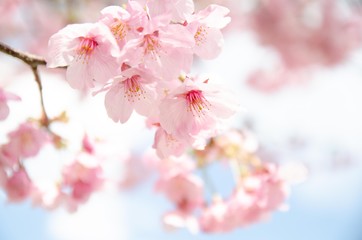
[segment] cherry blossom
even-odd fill
[[[18,164],[19,159],[18,158],[18,153],[13,151],[10,144],[5,144],[1,146],[0,147],[0,165],[2,165],[8,167],[12,167]]]
[[[48,134],[44,129],[40,128],[34,123],[29,122],[25,122],[19,126],[17,130],[13,131],[8,134],[9,142],[4,146],[2,148],[3,155],[7,156],[11,156],[17,158],[24,158],[36,156],[44,144],[48,142],[50,138]]]
[[[165,80],[170,81],[178,77],[181,71],[187,72],[190,70],[193,59],[192,48],[194,45],[194,40],[192,35],[184,26],[177,24],[168,24],[168,20],[166,16],[160,16],[153,19],[146,23],[140,37],[135,38],[127,42],[122,51],[122,59],[123,59],[133,65],[143,64],[148,69],[155,72],[156,76],[160,77]]]
[[[10,101],[20,101],[21,99],[20,97],[12,93],[6,91],[0,87],[0,121],[3,120],[4,120],[8,117],[9,113],[9,108],[7,102]]]
[[[4,187],[9,201],[13,202],[17,202],[25,200],[31,193],[32,189],[33,188],[32,183],[27,173],[24,169],[22,169],[22,168],[18,170],[13,172],[12,174],[7,180]]]
[[[352,13],[342,17],[338,10],[338,4],[334,1],[325,0],[319,1],[296,1],[278,0],[274,1],[268,0],[261,2],[252,14],[250,15],[251,25],[258,35],[262,43],[275,47],[280,54],[285,65],[292,68],[296,68],[318,64],[329,65],[334,65],[346,59],[351,51],[359,46],[362,34],[361,20]],[[340,31],[344,33],[343,37],[340,35]]]
[[[155,134],[155,138],[153,146],[156,150],[157,154],[161,159],[166,158],[170,156],[180,157],[184,152],[186,148],[189,145],[185,142],[182,142],[182,140],[179,140],[172,136],[172,134],[168,134],[165,130],[160,127],[159,126]]]
[[[67,26],[56,33],[49,39],[49,43],[47,61],[47,66],[51,68],[67,66],[66,78],[71,87],[82,90],[95,87],[95,82],[102,83],[106,83],[108,80],[116,75],[118,70],[118,58],[120,55],[120,51],[115,39],[107,26],[101,23],[85,23],[83,24],[72,24]]]
[[[178,210],[185,213],[189,213],[203,204],[203,185],[201,179],[195,175],[178,173],[180,174],[170,175],[167,177],[162,178],[157,182],[156,186],[156,190],[164,192],[168,199],[173,202]]]
[[[118,6],[109,6],[103,9],[101,12],[102,17],[101,17],[100,21],[109,27],[112,33],[118,42],[120,47],[123,47],[126,42],[131,39],[135,38],[143,31],[143,27],[144,23],[148,21],[147,17],[147,13],[143,7],[136,1],[129,1],[125,8]]]
[[[109,184],[115,183],[117,188],[128,189],[137,185],[153,171],[157,173],[155,190],[163,194],[174,206],[161,217],[167,228],[186,228],[192,232],[218,233],[231,231],[264,220],[275,211],[283,208],[289,193],[288,185],[279,172],[279,168],[275,163],[264,162],[258,151],[258,142],[246,131],[234,131],[218,136],[226,127],[225,121],[234,115],[239,108],[236,95],[210,80],[190,77],[194,54],[203,59],[213,59],[221,53],[224,39],[221,31],[230,23],[229,8],[213,4],[200,11],[195,11],[194,0],[130,0],[122,6],[109,6],[102,9],[96,23],[70,24],[51,36],[48,43],[48,52],[45,61],[40,57],[32,61],[20,58],[31,67],[41,96],[42,115],[40,119],[32,118],[7,135],[9,140],[0,146],[0,186],[12,203],[30,199],[34,205],[49,209],[64,207],[72,213],[90,199],[93,194]],[[105,157],[97,149],[99,142],[92,141],[86,133],[80,141],[75,155],[72,147],[65,144],[66,140],[55,132],[54,122],[65,122],[63,114],[56,116],[47,115],[44,104],[42,82],[38,70],[45,64],[50,68],[66,68],[66,79],[71,87],[84,93],[93,88],[95,94],[105,92],[104,105],[108,116],[115,122],[126,123],[134,112],[146,118],[146,125],[156,131],[151,156],[131,155],[117,160],[123,161],[123,178],[115,180],[106,177]],[[275,45],[281,53],[285,66],[290,67],[305,65],[307,61],[328,64],[343,60],[349,51],[354,48],[358,33],[351,33],[359,28],[359,24],[343,21],[332,14],[334,5],[322,4],[323,21],[319,25],[312,27],[293,17],[294,13],[305,13],[301,4],[280,0],[274,4],[267,0],[255,5],[256,11],[251,14],[251,24],[265,44]],[[73,153],[71,161],[65,164],[54,182],[32,182],[27,171],[27,158],[35,157],[47,142],[52,142],[55,151],[62,150]],[[209,165],[221,163],[232,173],[235,181],[230,196],[224,196],[208,175]],[[266,91],[275,89],[287,82],[286,78],[278,78],[270,84],[260,83],[265,74],[257,74],[249,83]],[[20,98],[0,88],[0,120],[4,120],[9,114],[8,100],[20,100]],[[337,32],[348,29],[349,40],[345,42],[336,37]],[[75,22],[80,19],[69,17],[65,22]],[[292,46],[297,46],[296,51],[291,51]],[[50,26],[48,31],[53,31],[54,26]],[[83,15],[87,15],[88,11],[82,11]]]
[[[136,155],[134,154],[128,157],[123,160],[123,175],[120,181],[119,187],[120,185],[121,189],[131,189],[138,185],[139,185],[147,180],[151,172],[151,168],[149,164],[147,163],[154,161],[154,159],[158,157],[152,152],[147,152],[141,156]]]
[[[80,203],[84,203],[90,197],[91,193],[97,190],[101,187],[103,182],[102,171],[101,167],[88,157],[79,158],[80,156],[77,158],[81,160],[77,160],[72,163],[64,168],[62,173],[63,179],[62,188],[65,196],[64,196],[67,206],[70,211],[75,211]],[[87,158],[88,161],[82,160]]]
[[[166,14],[169,14],[171,19],[170,20],[174,22],[183,22],[194,13],[194,1],[192,0],[147,0],[147,6],[149,14],[153,17]],[[136,0],[138,1],[144,4],[145,4],[145,0]]]
[[[163,100],[160,105],[160,123],[162,128],[168,133],[176,137],[193,143],[196,136],[200,134],[205,138],[215,135],[215,132],[222,120],[230,117],[237,111],[238,105],[236,101],[233,97],[233,94],[210,83],[202,82],[197,82],[187,78],[182,86],[178,87]]]
[[[220,54],[224,42],[223,40],[223,36],[220,30],[226,26],[230,21],[230,17],[225,17],[229,13],[229,9],[218,5],[209,5],[208,7],[202,10],[196,14],[191,16],[188,20],[187,29],[193,34],[195,42],[194,51],[195,54],[204,59],[212,59],[216,57]]]
[[[233,226],[233,222],[230,218],[231,211],[230,210],[227,202],[226,202],[221,199],[218,198],[213,201],[211,205],[204,209],[201,213],[199,220],[200,229],[204,232],[209,233],[214,232],[212,233],[219,232],[227,232],[233,229],[236,226]],[[234,214],[242,214],[242,213],[238,211],[238,212]]]
[[[144,116],[150,116],[157,110],[155,86],[155,78],[140,66],[133,68],[127,65],[126,69],[121,72],[121,75],[114,77],[112,85],[107,93],[105,97],[105,104],[108,115],[113,121],[124,123],[129,119],[134,109],[138,113]]]

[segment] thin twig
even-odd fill
[[[46,65],[46,61],[42,57],[28,53],[13,49],[13,48],[4,43],[0,42],[0,51],[4,53],[19,59],[23,61],[25,63],[32,67],[40,65]]]
[[[33,66],[31,67],[35,78],[36,83],[37,83],[40,95],[41,106],[42,110],[41,124],[46,127],[49,127],[50,121],[45,109],[44,102],[42,87],[42,85],[40,77],[37,66]]]
[[[25,63],[30,66],[34,75],[39,91],[40,95],[41,105],[42,111],[41,124],[47,128],[49,127],[50,121],[45,109],[44,102],[42,87],[42,85],[38,69],[39,64],[40,65],[46,65],[46,62],[42,57],[27,53],[16,50],[9,46],[1,42],[0,43],[0,51],[8,55],[12,56],[21,60]]]

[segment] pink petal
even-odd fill
[[[48,44],[48,53],[46,57],[47,67],[53,68],[61,66],[66,66],[70,64],[74,58],[74,52],[78,46],[78,42],[77,38],[81,37],[86,35],[93,26],[93,24],[87,24],[71,24],[62,29],[50,37]]]
[[[126,96],[124,93],[124,89],[122,85],[120,84],[113,87],[109,90],[105,97],[105,105],[107,112],[108,115],[112,120],[116,122],[120,121],[121,123],[125,123],[130,117],[132,113],[133,109],[133,105],[128,101]]]
[[[220,53],[222,49],[224,43],[223,36],[220,30],[216,28],[209,28],[205,27],[205,35],[203,39],[200,43],[195,45],[194,50],[195,54],[204,59],[212,59],[217,57]]]
[[[9,108],[6,102],[1,102],[0,100],[0,120],[4,120],[8,117],[9,113]]]
[[[82,60],[74,59],[68,67],[66,73],[66,78],[70,86],[75,89],[84,90],[91,88],[95,87],[94,86],[93,80],[92,80],[88,64]]]
[[[89,75],[92,76],[94,80],[100,83],[105,83],[110,79],[117,75],[118,73],[119,64],[117,63],[117,59],[109,55],[109,52],[107,52],[101,47],[97,48],[92,56],[89,60],[88,67],[89,71]]]

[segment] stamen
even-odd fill
[[[87,38],[81,37],[80,36],[80,41],[77,52],[78,54],[78,59],[83,59],[83,62],[87,62],[89,58],[95,49],[98,45],[98,43],[93,39],[95,38],[91,38],[85,37]]]
[[[126,24],[122,21],[118,19],[114,19],[114,21],[111,26],[110,28],[112,33],[115,37],[118,40],[122,40],[126,37],[128,32],[128,28]]]
[[[199,46],[206,42],[206,37],[208,33],[207,31],[207,27],[203,26],[199,26],[197,30],[197,31],[194,36],[195,42],[196,45]]]
[[[153,53],[159,51],[160,47],[158,36],[158,31],[153,32],[155,33],[145,35],[144,38],[144,44],[145,54]]]
[[[208,111],[211,105],[206,99],[203,95],[202,91],[200,90],[191,90],[185,96],[187,104],[187,111],[192,112],[194,116],[195,114],[200,117],[200,116],[205,114],[204,111],[205,107]]]
[[[127,80],[123,81],[125,94],[124,96],[126,97],[129,102],[135,102],[135,98],[137,100],[141,100],[142,95],[144,100],[145,99],[145,95],[144,94],[146,93],[139,81],[140,77],[139,75],[135,75],[131,77],[126,79]]]

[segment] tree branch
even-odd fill
[[[47,128],[49,127],[50,121],[45,109],[43,96],[42,85],[38,69],[39,64],[40,65],[46,65],[46,62],[42,57],[27,53],[16,50],[9,46],[1,42],[0,43],[0,51],[8,55],[12,56],[21,60],[26,64],[30,66],[32,70],[33,74],[39,90],[40,96],[42,113],[41,120],[41,124]]]
[[[45,59],[39,56],[24,52],[23,52],[16,50],[4,43],[0,42],[0,51],[8,55],[12,56],[21,60],[25,63],[29,65],[31,68],[36,67],[40,65],[46,65],[46,63]]]
[[[44,102],[42,87],[42,85],[40,77],[37,66],[32,66],[32,71],[34,75],[36,83],[37,83],[40,95],[41,106],[42,110],[41,124],[46,127],[48,128],[50,123],[50,121],[45,109]]]

